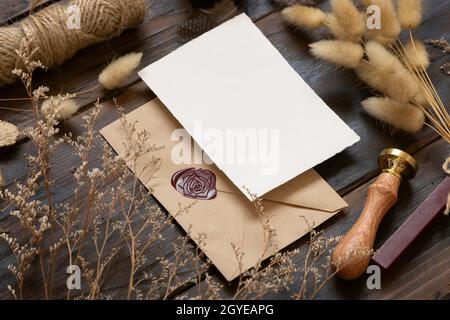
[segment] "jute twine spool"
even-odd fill
[[[31,48],[40,48],[32,59],[41,61],[46,67],[50,68],[61,64],[68,59],[74,56],[77,51],[89,45],[110,39],[121,34],[124,30],[138,25],[144,18],[146,11],[145,0],[72,0],[66,5],[52,5],[36,13],[13,25],[0,28],[0,86],[13,82],[18,78],[11,73],[16,68],[22,68],[22,62],[15,50],[25,50],[27,41]],[[74,6],[80,14],[80,29],[69,28],[67,23],[75,11],[69,10],[69,6]]]

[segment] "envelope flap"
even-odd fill
[[[340,210],[348,206],[348,205],[330,186],[315,170],[311,169],[281,186],[264,195],[263,199],[314,209],[332,212]]]

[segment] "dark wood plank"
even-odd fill
[[[450,271],[448,267],[450,263],[450,225],[443,215],[433,223],[405,253],[390,270],[382,274],[381,290],[368,290],[366,284],[366,275],[355,281],[346,281],[335,278],[330,281],[318,295],[318,299],[444,299],[450,295]],[[394,207],[386,216],[381,225],[377,236],[375,248],[380,246],[433,190],[445,176],[441,169],[442,162],[450,149],[447,143],[440,139],[434,143],[415,154],[420,167],[418,174],[413,180],[401,186],[398,203]],[[363,207],[368,185],[375,180],[371,180],[344,197],[350,207],[318,228],[324,230],[327,236],[343,235],[357,219]],[[288,249],[299,248],[301,253],[295,259],[296,265],[301,268],[308,245],[304,240],[299,240]],[[232,298],[235,283],[225,286],[222,294],[223,298]],[[191,288],[185,293],[189,296],[197,296],[206,285],[202,284]],[[286,291],[267,297],[275,299],[291,299],[290,293]],[[213,277],[218,281],[225,282],[219,274]],[[298,290],[298,286],[294,286],[293,291]]]
[[[0,25],[4,25],[12,23],[21,19],[25,17],[29,14],[30,10],[30,6],[31,0],[3,0],[0,4]],[[60,0],[41,0],[35,9],[38,9],[49,5],[57,2]]]

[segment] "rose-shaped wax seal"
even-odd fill
[[[210,170],[202,169],[188,168],[176,172],[172,177],[171,181],[172,185],[178,192],[187,197],[195,199],[205,200],[209,200],[215,198],[217,194],[216,185],[216,177],[214,173]]]

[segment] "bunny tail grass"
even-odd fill
[[[139,65],[143,55],[142,53],[129,53],[117,59],[112,62],[103,70],[99,76],[99,81],[102,86],[106,89],[110,90],[118,88],[122,86],[126,80],[135,70]]]
[[[422,42],[416,39],[412,39],[404,48],[404,58],[408,60],[407,62],[415,69],[419,70],[423,70],[428,68],[430,63],[429,56],[425,46]]]
[[[351,0],[331,0],[332,14],[336,19],[347,39],[358,43],[366,31],[366,20],[365,15],[360,12],[359,11]]]
[[[338,40],[322,40],[315,43],[310,44],[311,52],[315,57],[322,59],[339,66],[344,67],[351,68],[355,68],[361,63],[364,53],[364,51],[361,45],[348,41]]]
[[[413,75],[402,63],[399,58],[390,52],[380,44],[374,41],[371,41],[366,44],[366,53],[369,61],[361,63],[355,70],[359,77],[373,88],[381,92],[395,100],[406,103],[413,99],[420,91],[419,85]]]
[[[304,27],[312,29],[318,28],[324,24],[326,17],[326,15],[321,9],[300,5],[296,5],[289,7],[285,8],[282,12],[283,17],[287,23],[299,27]]]
[[[425,117],[424,113],[421,109],[410,104],[404,104],[385,97],[372,97],[365,100],[361,103],[364,110],[373,117],[406,132],[413,133],[420,131],[425,123]]]
[[[53,115],[55,119],[60,120],[64,120],[68,119],[74,115],[80,108],[76,101],[67,97],[61,96],[54,96],[47,100],[42,103],[41,109],[43,113],[46,117]]]
[[[375,5],[379,7],[381,12],[381,29],[369,29],[366,34],[366,38],[370,40],[374,40],[384,45],[388,45],[394,42],[398,36],[401,31],[401,28],[394,5],[393,4],[392,0],[371,0],[371,4]]]
[[[398,0],[398,16],[402,29],[407,30],[414,29],[420,25],[422,21],[422,0]]]
[[[341,40],[345,40],[348,36],[344,29],[342,27],[339,23],[336,17],[332,14],[326,14],[325,24],[332,35],[337,39]]]

